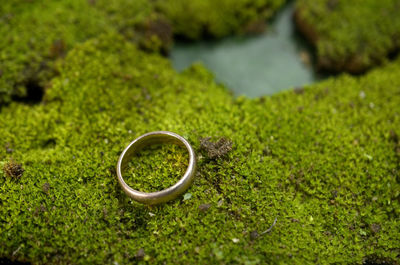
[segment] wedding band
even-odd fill
[[[118,180],[124,192],[130,197],[136,201],[144,204],[153,205],[169,201],[174,199],[180,195],[188,189],[192,182],[195,174],[196,166],[196,160],[194,151],[189,142],[176,133],[165,131],[157,131],[153,132],[147,133],[137,138],[129,144],[121,154],[118,160],[116,171],[117,171]],[[163,190],[155,192],[147,193],[135,190],[127,185],[122,176],[122,172],[126,167],[133,156],[143,148],[146,146],[156,144],[160,144],[163,143],[170,143],[186,147],[189,154],[189,163],[186,172],[180,180],[172,186]]]

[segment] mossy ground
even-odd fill
[[[152,17],[152,8],[147,0],[129,1],[122,0],[114,1],[88,1],[74,0],[70,1],[64,0],[60,1],[30,1],[26,2],[16,1],[5,1],[0,8],[0,67],[0,105],[10,101],[13,96],[23,98],[29,96],[29,84],[34,84],[45,89],[50,78],[56,74],[55,65],[58,59],[62,58],[73,45],[100,34],[116,30],[123,32],[127,38],[133,38],[133,31]],[[135,31],[135,36],[139,36],[139,30]]]
[[[178,145],[164,144],[162,145],[156,145],[150,146],[142,150],[134,156],[134,157],[130,162],[124,174],[124,179],[127,184],[134,189],[146,192],[153,192],[165,189],[173,185],[184,175],[189,159],[186,149]],[[160,158],[164,158],[161,161]]]
[[[387,60],[390,55],[400,50],[400,15],[399,17],[400,4],[400,0],[386,0],[382,1],[370,0],[357,0],[353,1],[339,0],[322,0],[318,1],[308,0],[297,0],[297,22],[301,31],[306,35],[317,48],[319,67],[325,70],[338,71],[348,71],[354,73],[362,73],[374,66],[378,65]]]
[[[0,91],[0,106],[9,103],[12,99],[23,101],[40,101],[41,97],[31,99],[34,94],[46,90],[50,80],[57,74],[56,65],[74,45],[95,36],[112,31],[119,31],[128,40],[138,43],[141,48],[146,50],[166,53],[171,45],[173,34],[188,39],[194,40],[206,37],[218,38],[237,33],[256,33],[265,29],[265,20],[271,17],[281,7],[285,4],[286,0],[225,0],[221,1],[205,0],[188,1],[184,0],[161,1],[139,0],[120,0],[112,1],[96,0],[24,1],[12,0],[3,2],[0,8]],[[400,48],[400,19],[397,13],[400,7],[399,0],[386,0],[350,1],[328,0],[318,1],[298,0],[298,23],[303,32],[309,37],[317,48],[319,67],[326,70],[345,71],[360,73],[383,62]]]
[[[360,264],[371,257],[385,258],[394,265],[399,258],[400,228],[400,156],[399,152],[400,118],[400,60],[396,61],[363,77],[340,76],[309,87],[259,99],[235,98],[223,87],[215,83],[211,74],[198,64],[179,75],[173,70],[169,61],[155,54],[144,54],[118,34],[110,33],[75,46],[57,70],[60,74],[50,82],[42,103],[32,106],[14,102],[3,108],[0,114],[0,133],[4,148],[0,148],[1,168],[11,160],[22,164],[25,173],[18,179],[10,178],[0,171],[0,257],[40,264],[121,264],[134,263],[201,264],[288,264],[333,263]],[[186,196],[156,207],[148,207],[133,202],[120,189],[115,173],[115,167],[119,154],[128,143],[139,135],[154,130],[168,130],[181,134],[192,144],[198,155],[198,173]],[[223,138],[231,140],[233,149],[220,158],[210,159],[201,147],[200,140],[206,137]],[[178,171],[173,167],[163,167],[162,175],[154,175],[153,182],[162,186],[166,184],[165,177]],[[164,164],[168,148],[146,153],[154,163]],[[170,159],[183,166],[182,152],[173,151]],[[276,217],[277,222],[270,232],[256,237],[271,226]],[[149,172],[154,169],[147,163]]]
[[[171,45],[173,33],[191,39],[197,39],[202,37],[206,34],[212,37],[221,37],[232,33],[249,31],[258,24],[263,24],[265,19],[269,17],[283,4],[284,0],[238,1],[227,0],[221,1],[201,0],[195,1],[177,0],[172,1],[130,0],[117,0],[113,1],[95,0],[26,1],[12,0],[1,4],[0,9],[0,72],[0,106],[11,101],[11,99],[22,100],[28,98],[38,90],[45,90],[51,78],[57,75],[56,64],[76,44],[103,33],[118,31],[128,40],[139,44],[141,48],[146,50],[166,53]]]

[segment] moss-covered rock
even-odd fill
[[[64,57],[68,50],[76,44],[103,33],[114,31],[119,31],[128,39],[138,42],[148,49],[157,50],[167,49],[171,42],[171,32],[168,22],[153,11],[153,7],[148,0],[140,0],[130,1],[126,0],[110,1],[101,0],[91,1],[74,0],[48,1],[16,1],[12,0],[1,4],[0,13],[0,70],[0,106],[10,101],[13,96],[19,99],[27,99],[39,90],[45,90],[49,81],[56,73],[55,65],[58,59]]]
[[[266,18],[270,17],[277,8],[283,4],[284,0],[238,1],[194,1],[176,0],[172,1],[128,0],[120,0],[114,1],[96,0],[24,1],[13,0],[2,3],[0,10],[0,75],[0,106],[8,102],[13,98],[26,100],[46,89],[49,80],[56,74],[55,65],[58,59],[62,57],[77,43],[81,42],[105,32],[116,31],[122,33],[126,39],[137,42],[143,49],[160,52],[167,52],[172,42],[172,32],[193,39],[202,37],[204,33],[217,37],[225,36],[235,32],[242,32],[246,30],[256,30],[259,23],[264,24]]]
[[[22,165],[25,171],[19,179],[11,178],[0,170],[0,257],[40,264],[125,264],[129,263],[206,264],[222,263],[255,264],[361,263],[366,260],[384,260],[395,264],[399,256],[400,228],[400,167],[399,139],[400,131],[400,60],[360,78],[344,76],[301,89],[259,99],[233,98],[225,88],[215,84],[209,72],[199,65],[177,75],[165,58],[141,52],[117,35],[109,35],[85,42],[72,50],[47,90],[42,104],[31,106],[14,102],[0,112],[0,134],[4,147],[0,149],[0,168],[11,161]],[[181,134],[192,143],[198,155],[198,174],[187,195],[172,202],[151,208],[132,202],[120,189],[115,173],[115,167],[119,154],[128,143],[141,134],[154,130],[169,130]],[[129,177],[133,187],[145,190],[169,186],[171,174],[176,179],[184,166],[185,156],[181,149],[164,147],[156,150],[147,150],[133,167],[140,167],[137,175]],[[232,143],[231,150],[211,159],[201,143],[208,137],[217,144],[219,138]]]
[[[250,0],[221,0],[217,1],[211,0],[197,0],[193,1],[177,0],[169,1],[158,1],[157,6],[169,19],[173,25],[174,33],[189,39],[199,39],[206,36],[211,37],[223,37],[235,33],[239,33],[258,32],[264,28],[266,23],[265,20],[269,18],[287,1],[283,0],[260,0],[256,1]]]
[[[393,53],[399,51],[400,47],[400,18],[399,14],[400,6],[400,1],[396,0],[386,0],[382,1],[372,0],[363,1],[327,0],[316,1],[308,0],[298,0],[297,5],[296,20],[298,27],[306,36],[317,49],[318,57],[318,64],[321,69],[333,71],[347,71],[353,73],[361,73],[372,67],[382,63]]]

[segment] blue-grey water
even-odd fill
[[[195,62],[200,62],[213,72],[217,81],[223,83],[237,95],[246,95],[250,97],[255,97],[272,94],[280,91],[312,83],[321,78],[314,70],[310,62],[312,60],[309,49],[296,33],[293,18],[293,4],[286,6],[268,25],[265,33],[255,36],[237,36],[215,41],[203,41],[191,43],[177,42],[172,49],[170,56],[175,68],[180,71],[186,68]]]

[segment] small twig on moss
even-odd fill
[[[273,223],[268,229],[261,233],[259,234],[262,235],[270,232],[275,225],[277,221],[277,217],[276,217]]]
[[[12,256],[15,256],[19,251],[22,247],[24,245],[20,245],[12,254]]]

